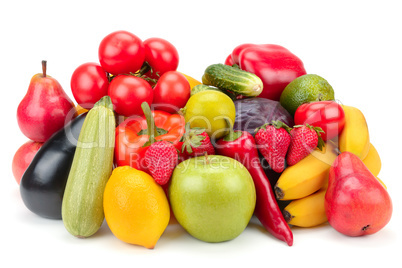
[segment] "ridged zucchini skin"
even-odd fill
[[[202,84],[213,86],[221,89],[228,90],[241,95],[249,97],[253,97],[257,96],[262,92],[263,88],[263,82],[259,77],[252,73],[242,70],[241,69],[223,64],[214,64],[207,67],[202,78]]]
[[[103,204],[103,194],[106,183],[111,174],[113,165],[113,156],[115,140],[115,132],[116,122],[110,97],[106,96],[99,100],[88,113],[81,130],[78,140],[77,146],[65,190],[62,205],[62,219],[65,227],[72,235],[82,238],[88,237],[96,233],[101,226],[104,219]]]

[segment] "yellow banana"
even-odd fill
[[[379,172],[380,174],[381,166],[381,160],[379,155],[378,152],[374,146],[370,143],[370,146],[369,151],[366,157],[362,160],[363,162],[370,171],[385,188],[387,189],[387,187],[383,181],[378,177]]]
[[[370,171],[384,186],[386,189],[386,185],[377,177],[381,169],[381,160],[379,155],[377,151],[373,145],[371,143],[370,145],[370,149],[368,154],[364,160],[362,160],[363,162]],[[328,179],[326,179],[322,188],[322,189],[327,187],[328,185]]]
[[[330,167],[337,156],[337,149],[332,142],[328,142],[322,152],[318,149],[315,150],[309,155],[295,165],[286,168],[279,178],[275,186],[275,193],[278,200],[290,200],[303,198],[319,190],[324,184],[327,179]]]
[[[291,201],[284,209],[283,212],[284,217],[288,224],[301,227],[313,227],[321,224],[327,222],[327,218],[325,210],[325,196],[327,188],[325,184],[321,189],[314,193],[310,195],[303,198]],[[377,177],[376,177],[379,181],[386,189],[386,185]]]
[[[201,84],[201,82],[192,77],[187,75],[183,73],[182,73],[188,81],[190,85],[191,90],[194,86]]]
[[[342,107],[345,113],[345,124],[343,129],[339,137],[339,148],[341,152],[347,151],[356,154],[360,159],[364,159],[367,155],[369,151],[370,145],[369,133],[367,123],[365,118],[362,112],[358,109],[350,106],[342,105]]]
[[[370,147],[367,155],[362,161],[374,176],[378,176],[379,173],[381,169],[381,160],[379,155],[375,147],[370,143]]]
[[[302,198],[294,200],[291,202],[284,208],[283,213],[285,220],[291,225],[302,227],[311,227],[319,225],[327,221],[325,210],[325,194],[327,189],[328,183],[327,175],[320,189],[312,194]],[[363,161],[366,166],[384,187],[387,188],[381,179],[377,177],[380,171],[381,167],[381,161],[378,153],[374,146],[370,143],[370,148],[367,155]]]
[[[327,222],[327,218],[325,210],[325,199],[326,189],[322,189],[308,196],[291,202],[287,205],[283,211],[284,217],[288,224],[301,227],[311,227],[319,225],[323,223]]]

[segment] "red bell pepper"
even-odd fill
[[[345,114],[343,109],[341,105],[334,101],[317,101],[303,104],[297,108],[295,113],[294,118],[295,125],[301,125],[308,124],[315,127],[320,127],[324,132],[320,133],[323,140],[326,141],[330,140],[339,135],[342,131],[344,127],[345,123]]]
[[[234,131],[231,129],[229,134],[216,142],[216,152],[221,155],[227,156],[235,159],[244,165],[248,170],[254,181],[256,192],[256,205],[254,213],[261,223],[272,235],[281,240],[286,242],[291,247],[293,243],[293,234],[285,220],[279,207],[269,181],[261,165],[255,141],[252,135],[245,131]]]
[[[180,153],[181,151],[182,143],[180,140],[185,131],[185,121],[183,116],[178,114],[172,114],[158,110],[151,111],[147,103],[143,103],[142,106],[144,112],[144,116],[133,116],[128,118],[116,128],[115,149],[115,164],[118,166],[128,165],[134,168],[147,172],[148,170],[144,161],[144,156],[150,144],[158,140],[165,140],[173,143]]]
[[[287,49],[281,46],[272,44],[264,44],[260,45],[252,44],[243,44],[238,46],[232,51],[231,56],[226,59],[225,64],[230,65],[236,64],[243,70],[256,74],[263,82],[264,87],[262,92],[258,97],[270,99],[278,101],[283,90],[292,80],[306,73],[303,63],[297,56],[293,54]]]

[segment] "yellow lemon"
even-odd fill
[[[154,247],[168,225],[170,217],[170,209],[167,198],[161,186],[157,184],[151,176],[144,172],[127,166],[124,166],[115,168],[108,181],[104,193],[104,199],[103,199],[105,218],[108,225],[113,234],[119,239],[127,243],[143,246],[150,249]]]

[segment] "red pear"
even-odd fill
[[[349,152],[342,152],[336,159],[330,169],[329,175],[328,188],[325,197],[325,208],[328,221],[332,227],[341,233],[350,236],[359,236],[372,234],[378,232],[390,221],[392,213],[392,204],[390,196],[385,188],[368,169],[360,159],[360,158]]]
[[[26,94],[20,103],[17,110],[17,118],[20,129],[25,136],[34,141],[39,142],[44,142],[73,118],[75,111],[74,105],[57,80],[51,77],[46,74],[46,61],[42,61],[42,67],[43,73],[40,73],[33,76],[30,82],[28,90]]]

